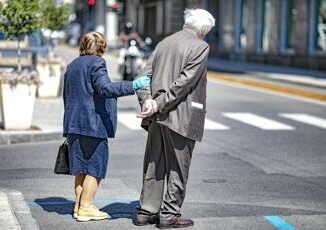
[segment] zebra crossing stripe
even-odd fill
[[[266,118],[254,114],[248,113],[223,113],[223,115],[229,118],[248,124],[264,130],[294,130],[295,128],[291,126]]]
[[[317,117],[305,114],[297,114],[281,113],[280,116],[283,117],[300,122],[315,126],[321,128],[326,129],[326,119],[324,119]]]
[[[141,130],[140,123],[141,125],[141,119],[140,119],[136,117],[136,113],[132,112],[118,112],[118,121],[123,125],[128,128],[132,130]],[[205,119],[205,129],[208,130],[227,130],[230,128],[217,122],[213,121],[209,119]]]
[[[230,128],[221,124],[206,118],[205,121],[204,129],[207,130],[229,130]]]
[[[132,112],[118,112],[118,121],[122,124],[128,128],[132,130],[140,130],[141,128],[141,119],[136,117],[136,113]]]

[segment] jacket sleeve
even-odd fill
[[[91,78],[92,84],[95,91],[98,94],[102,97],[111,98],[115,98],[128,95],[131,95],[135,93],[132,86],[132,82],[112,82],[109,78],[107,72],[105,60],[101,58],[95,63],[92,69]]]
[[[64,81],[63,88],[63,101],[65,107],[66,105],[66,89],[64,88],[68,87],[66,85],[66,73],[64,73],[64,78],[63,76]]]
[[[204,44],[195,49],[191,51],[187,59],[185,66],[175,81],[171,83],[168,89],[160,90],[158,94],[153,96],[156,101],[158,105],[158,109],[160,113],[167,113],[180,103],[187,95],[193,91],[197,85],[203,72],[206,71],[207,65],[207,60],[209,52],[209,46],[206,42]]]

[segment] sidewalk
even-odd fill
[[[18,143],[31,142],[43,141],[48,140],[58,140],[62,139],[62,131],[63,109],[63,102],[62,98],[52,99],[40,99],[36,98],[33,116],[32,127],[30,130],[22,131],[12,131],[0,130],[0,145],[6,145]]]
[[[233,74],[238,75],[244,75],[249,76],[254,79],[266,80],[270,81],[279,82],[284,82],[291,83],[295,85],[303,85],[315,87],[326,88],[326,72],[313,70],[294,68],[287,67],[255,63],[236,61],[224,59],[216,58],[210,58],[208,62],[208,69],[212,71],[223,73]]]
[[[208,77],[217,80],[233,84],[243,85],[249,87],[266,90],[297,97],[304,98],[311,100],[311,99],[320,104],[326,104],[326,72],[278,66],[228,60],[224,59],[210,58],[208,64]]]

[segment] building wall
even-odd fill
[[[207,0],[127,0],[127,4],[130,9],[127,13],[127,17],[134,21],[137,26],[138,31],[143,35],[150,35],[155,42],[181,29],[183,24],[183,12],[185,8],[206,8],[216,19],[216,25],[206,39],[211,45],[210,57],[215,57],[254,62],[296,67],[322,70],[326,70],[326,39],[324,39],[324,51],[320,51],[315,48],[316,36],[321,31],[316,31],[316,21],[315,10],[318,0]],[[293,2],[293,7],[291,11],[285,10]],[[289,23],[289,14],[295,23]],[[133,16],[136,8],[137,17]],[[322,36],[326,36],[326,21],[325,24],[325,34]],[[322,39],[320,35],[318,39]]]
[[[206,0],[207,8],[217,19],[217,32],[212,36],[217,36],[217,49],[216,42],[212,43],[208,40],[214,48],[211,51],[211,56],[246,61],[296,67],[322,70],[326,70],[326,52],[309,51],[312,42],[309,34],[313,30],[311,21],[314,17],[311,13],[313,2],[318,2],[314,0],[294,0],[292,12],[294,22],[291,29],[288,23],[286,8],[290,1],[284,0],[269,0],[269,4],[268,12],[263,12],[264,3],[268,0],[236,0],[232,1],[226,0]],[[290,35],[287,35],[292,32],[293,39],[291,41],[291,46],[287,45]],[[216,4],[219,6],[212,9],[211,4]],[[264,35],[261,34],[267,30],[265,37],[268,39],[263,39]],[[267,22],[262,19],[265,15]]]
[[[199,8],[203,7],[204,9],[204,6],[205,2],[200,0],[186,0],[186,7],[189,8]]]
[[[183,24],[183,11],[186,4],[184,0],[126,0],[126,18],[136,25],[137,32],[144,36],[149,36],[153,39],[155,43],[157,42],[166,36],[175,32],[181,29]]]

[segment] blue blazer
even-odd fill
[[[114,137],[117,125],[117,97],[135,94],[131,82],[111,82],[107,74],[106,63],[103,58],[96,56],[80,56],[71,62],[67,67],[64,77],[63,97],[64,101],[64,109],[63,134],[65,137],[69,133],[74,134],[78,134],[100,138]]]

